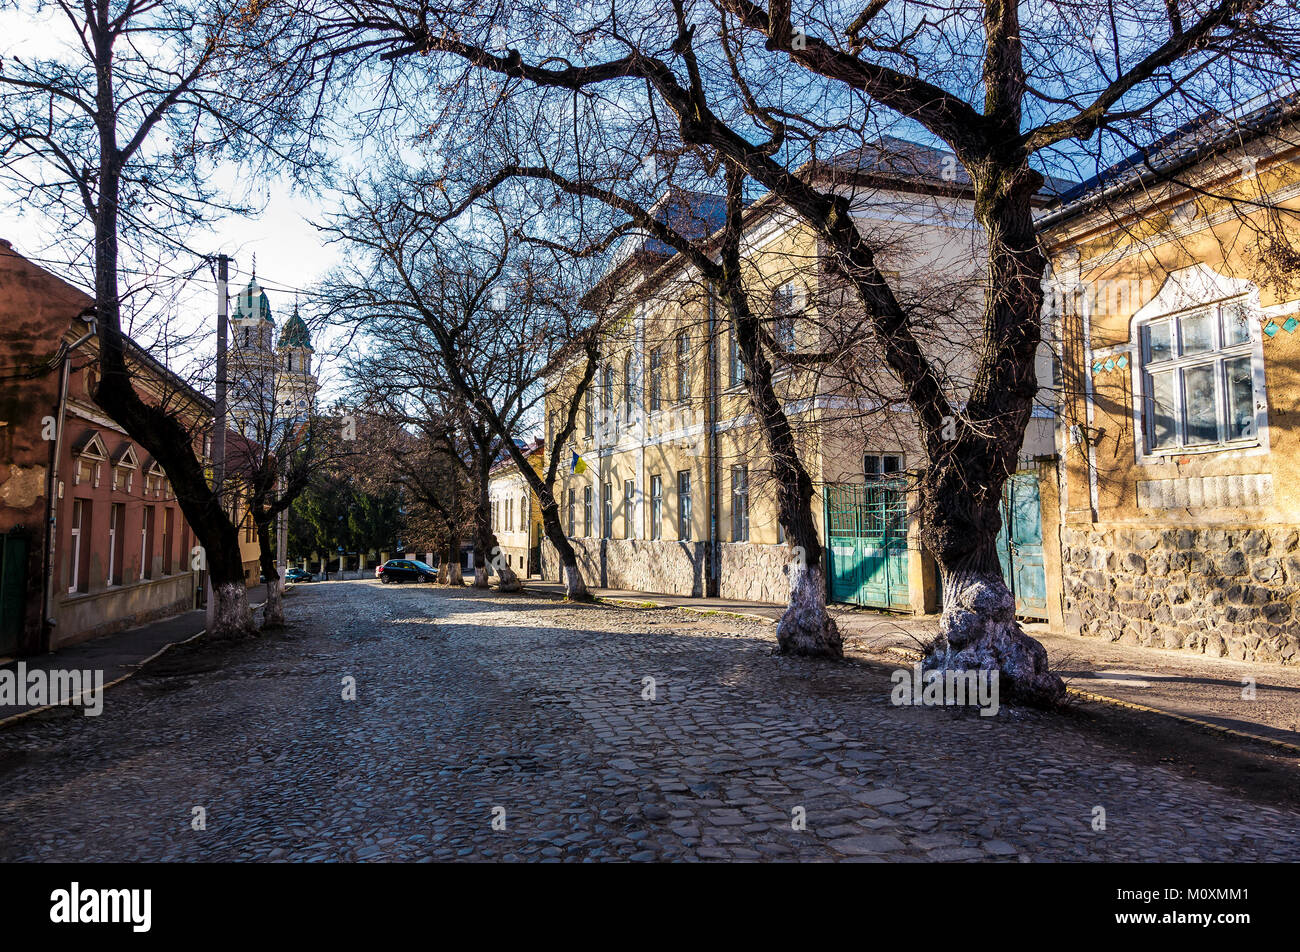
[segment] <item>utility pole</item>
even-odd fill
[[[215,400],[215,410],[212,440],[213,487],[216,497],[220,502],[225,474],[226,450],[227,379],[228,295],[229,257],[223,253],[218,255],[217,284],[217,334]],[[214,622],[215,602],[210,573],[207,569],[205,560],[205,574],[207,594],[206,611],[206,626],[211,629]]]

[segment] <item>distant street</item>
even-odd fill
[[[1138,762],[1061,715],[1015,712],[984,719],[973,712],[891,705],[889,672],[880,666],[787,660],[772,655],[772,627],[734,618],[596,606],[570,606],[534,597],[357,581],[300,585],[285,602],[290,629],[235,647],[174,649],[135,678],[109,690],[101,717],[61,709],[0,729],[0,860],[267,860],[632,859],[1300,861],[1300,813],[1261,805],[1164,766]]]

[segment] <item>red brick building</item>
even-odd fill
[[[0,241],[0,540],[0,657],[43,652],[194,607],[200,578],[190,565],[194,540],[163,469],[97,407],[90,396],[96,366],[96,342],[90,322],[90,297],[14,252],[8,242]],[[200,433],[212,414],[211,402],[139,348],[132,347],[129,358],[134,380],[146,399],[163,401],[194,421],[194,433]]]

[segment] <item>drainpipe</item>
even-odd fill
[[[45,522],[42,575],[42,627],[38,651],[49,651],[56,620],[53,615],[54,559],[56,520],[57,516],[58,468],[60,463],[70,374],[70,359],[74,351],[95,336],[97,332],[93,307],[79,315],[89,326],[88,332],[69,346],[64,341],[54,359],[60,366],[59,394],[55,414],[55,437],[52,443],[50,464],[47,468],[47,514]]]
[[[709,524],[708,566],[705,597],[718,597],[720,572],[718,511],[717,358],[716,333],[716,298],[710,290],[707,307],[706,406],[705,428],[707,443],[706,463],[708,490]]]

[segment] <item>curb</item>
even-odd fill
[[[1239,739],[1261,743],[1288,751],[1300,755],[1300,745],[1294,744],[1268,737],[1238,730],[1186,715],[1134,702],[1094,693],[1078,688],[1067,686],[1065,691],[1069,696],[1122,708],[1167,717],[1206,730]],[[898,647],[888,647],[888,651],[914,661],[919,661],[923,657],[920,652]]]
[[[703,608],[657,602],[651,599],[630,599],[614,596],[592,596],[591,604],[601,604],[632,608],[652,608],[684,611],[707,616],[721,616],[776,624],[777,620],[769,616],[721,609]],[[530,589],[526,586],[517,593],[506,594],[526,594],[558,601],[566,601],[566,596],[546,590]]]
[[[172,648],[191,643],[206,633],[206,627],[195,633],[164,645],[152,654],[139,662],[134,663],[135,669],[103,685],[100,690],[105,691],[131,678],[146,666]],[[48,704],[27,710],[0,720],[0,729],[28,717],[54,708],[71,706],[95,689],[87,689],[72,700],[59,704]],[[254,611],[265,606],[264,602],[256,605],[250,605],[250,611]]]

